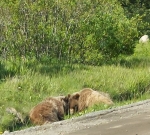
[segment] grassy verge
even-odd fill
[[[72,93],[80,90],[85,87],[90,87],[96,90],[108,92],[114,101],[116,106],[130,103],[149,98],[150,84],[150,45],[148,44],[146,45],[137,45],[134,55],[126,57],[121,57],[110,64],[105,64],[101,66],[94,66],[72,65],[73,66],[63,65],[55,66],[53,67],[51,63],[45,63],[47,62],[39,63],[34,61],[21,61],[17,60],[13,61],[1,62],[1,68],[0,72],[4,72],[8,75],[4,80],[2,75],[1,77],[0,88],[0,96],[1,94],[0,103],[0,133],[6,130],[10,130],[12,131],[31,126],[31,123],[19,124],[15,123],[13,115],[7,113],[6,110],[9,107],[14,107],[18,111],[22,113],[24,117],[26,116],[32,107],[45,98],[49,96],[67,95],[68,93]],[[104,105],[96,106],[76,115],[81,115],[85,113],[97,110],[105,109],[108,107]]]

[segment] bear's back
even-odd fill
[[[86,88],[82,89],[79,93],[80,95],[79,99],[78,103],[79,101],[78,107],[79,111],[81,111],[86,108],[89,107],[89,102],[92,95],[92,92],[93,90],[89,88]]]
[[[98,104],[102,103],[110,105],[113,104],[113,103],[109,95],[109,94],[102,92],[97,91],[93,91],[88,101],[89,101],[89,104],[87,105],[92,106],[94,104]]]
[[[39,125],[49,122],[53,122],[58,121],[62,119],[63,119],[64,115],[63,103],[55,98],[50,97],[50,98],[45,99],[45,100],[38,104],[34,107],[33,108],[30,112],[30,116],[29,114],[31,120],[34,124],[38,124]]]
[[[89,107],[93,106],[94,104],[98,104],[102,103],[109,104],[109,105],[113,104],[113,103],[109,95],[109,94],[106,93],[93,90],[90,88],[86,88],[80,91],[79,104],[79,111],[81,111],[86,108]]]

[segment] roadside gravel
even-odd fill
[[[91,128],[91,131],[93,126],[93,130],[95,126],[102,125],[109,123],[113,121],[118,121],[121,119],[129,119],[133,117],[134,116],[138,116],[138,115],[143,113],[144,112],[150,112],[150,100],[146,100],[142,101],[128,105],[123,106],[106,110],[98,111],[90,113],[84,115],[79,117],[66,120],[57,122],[51,124],[47,124],[45,125],[32,127],[24,130],[7,133],[6,131],[3,135],[69,135],[77,131],[78,131]]]

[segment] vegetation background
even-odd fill
[[[149,0],[94,0],[10,0],[1,0],[0,3],[0,84],[0,132],[7,130],[13,131],[32,126],[29,121],[22,122],[17,120],[15,116],[7,112],[8,108],[12,107],[22,114],[24,118],[27,116],[31,108],[45,98],[49,96],[67,95],[68,93],[72,93],[86,87],[90,87],[96,90],[107,92],[110,94],[115,103],[114,107],[118,105],[134,102],[140,100],[149,98],[150,83],[150,44],[138,44],[138,40],[142,35],[146,34],[150,35],[150,4]],[[87,111],[93,111],[107,108],[107,106],[102,105],[98,106],[95,106]]]

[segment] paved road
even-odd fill
[[[133,112],[133,114],[130,114],[130,112],[126,112],[123,114],[118,114],[117,112],[116,116],[111,115],[113,114],[107,116],[110,120],[109,122],[98,124],[100,125],[92,126],[90,127],[85,129],[79,130],[73,132],[68,134],[69,135],[150,135],[150,113],[149,109],[147,112],[144,108],[144,111],[139,113],[137,112]],[[101,117],[103,118],[101,119],[107,119],[105,118]],[[141,109],[143,109],[142,107]]]
[[[41,126],[33,127],[25,130],[9,133],[6,135],[150,135],[150,100],[147,100],[129,105],[124,106],[112,109],[90,113],[80,117],[72,119],[62,121],[53,123],[54,124],[49,124]]]

